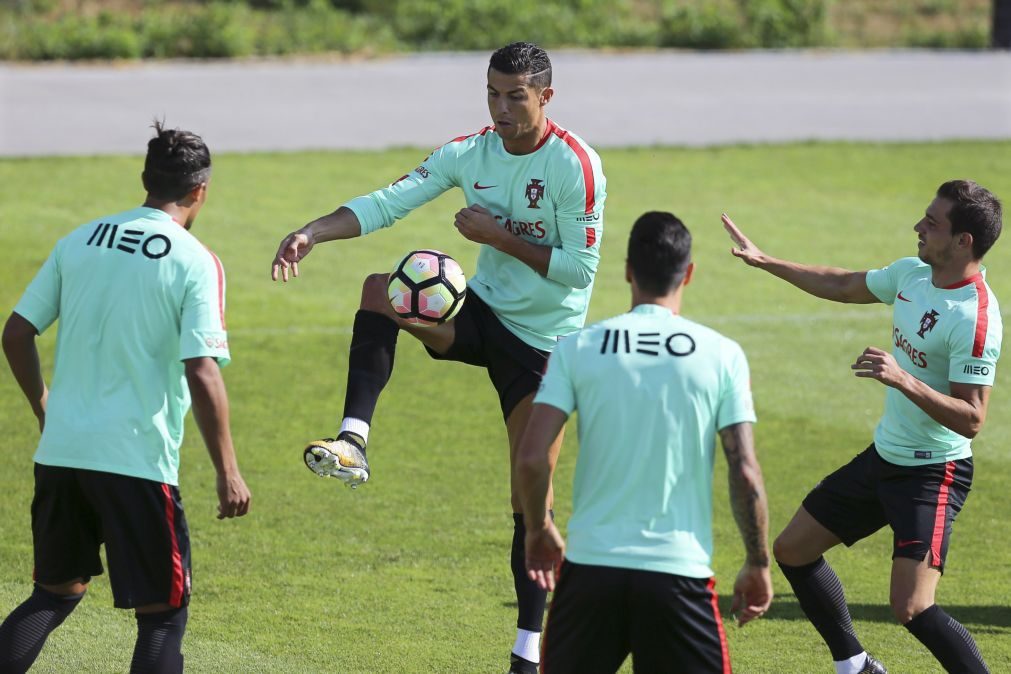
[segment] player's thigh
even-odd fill
[[[102,541],[102,532],[98,516],[78,484],[77,469],[35,464],[35,491],[31,508],[35,574],[35,580],[48,589],[76,583],[86,584],[91,577],[103,573],[103,568],[99,552]]]
[[[388,317],[396,323],[400,329],[410,334],[439,355],[447,352],[454,342],[455,331],[453,319],[440,325],[426,326],[419,326],[409,323],[398,316],[393,310],[388,298],[387,289],[390,274],[382,273],[375,273],[367,276],[363,284],[360,308],[369,311],[376,312]]]
[[[722,674],[729,671],[729,651],[712,579],[699,579],[647,571],[634,571],[630,579],[629,588],[630,631],[634,672],[638,674],[664,674],[672,671],[672,663],[677,663],[676,671],[686,674]]]
[[[918,562],[926,559],[930,566],[942,572],[954,521],[964,505],[971,487],[973,467],[971,458],[955,461],[914,466],[899,466],[882,460],[882,478],[879,491],[889,524],[893,531],[893,559],[905,558]]]
[[[887,522],[883,507],[878,497],[879,461],[876,449],[871,445],[848,463],[827,476],[812,489],[802,502],[802,511],[846,546],[850,546],[882,528]],[[793,520],[773,546],[778,561],[792,566],[812,562],[827,548],[823,546],[832,541],[799,511]]]
[[[940,570],[932,566],[926,558],[919,561],[902,557],[894,557],[892,564],[890,590],[890,604],[894,615],[899,624],[904,624],[935,603],[935,593],[941,575]]]
[[[626,606],[627,570],[605,567],[574,564],[565,560],[549,609],[542,648],[542,671],[558,674],[609,674],[618,670],[630,651],[630,640]]]
[[[522,512],[522,503],[519,481],[516,472],[516,464],[520,442],[525,431],[533,406],[534,393],[530,393],[516,404],[506,421],[506,425],[510,448],[510,474],[511,498],[513,510],[518,513]],[[554,471],[564,438],[565,428],[563,427],[549,448],[549,464],[550,476],[553,476]],[[549,483],[549,491],[547,497],[547,504],[550,509],[553,504],[553,485]]]
[[[191,560],[188,527],[178,487],[139,478],[100,472],[87,471],[91,474],[83,484],[100,515],[105,536],[106,554],[115,607],[134,608],[157,604],[166,604],[175,609],[188,604],[191,584]]]

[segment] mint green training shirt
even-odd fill
[[[568,525],[567,559],[577,563],[663,572],[694,578],[712,577],[712,473],[717,430],[739,423],[755,421],[748,364],[740,345],[712,330],[657,305],[645,304],[623,314],[593,325],[561,341],[551,357],[535,403],[551,405],[568,414],[578,410],[579,453],[573,485],[573,513]]]
[[[985,270],[952,286],[941,288],[933,286],[930,266],[915,257],[901,259],[884,268],[867,272],[865,285],[880,301],[893,306],[892,353],[900,367],[938,392],[950,396],[950,382],[993,386],[1002,340],[1002,321],[998,301],[985,281]],[[881,457],[892,463],[906,466],[952,461],[972,456],[970,440],[935,421],[897,389],[887,386],[884,413],[874,433],[874,445]]]
[[[44,430],[34,460],[41,464],[103,471],[178,485],[179,448],[183,437],[183,419],[191,404],[182,360],[198,357],[214,357],[222,366],[230,360],[224,321],[225,279],[220,261],[194,237],[162,210],[142,207],[89,222],[59,241],[14,309],[41,333],[59,318],[54,372],[50,386]]]
[[[453,187],[462,188],[466,204],[487,207],[504,229],[532,244],[552,247],[548,276],[544,277],[522,262],[487,245],[481,245],[476,271],[469,280],[468,288],[486,302],[509,330],[529,345],[542,350],[552,350],[558,338],[583,327],[599,257],[606,183],[598,155],[583,140],[549,121],[544,139],[535,151],[524,155],[509,154],[493,127],[454,140],[434,151],[421,165],[389,186],[343,204],[357,215],[364,235],[388,226]]]

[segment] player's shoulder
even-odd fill
[[[600,160],[598,153],[583,139],[573,132],[560,126],[549,119],[547,133],[546,145],[559,159],[566,160],[575,165],[580,165],[587,161],[599,166]]]
[[[910,256],[897,259],[884,267],[898,276],[920,276],[929,277],[931,273],[931,266],[915,256]]]
[[[684,330],[691,333],[697,341],[709,347],[714,351],[725,356],[735,356],[739,354],[743,355],[744,351],[740,344],[732,338],[711,327],[680,315],[679,319]]]
[[[458,136],[445,143],[434,150],[432,155],[451,156],[459,156],[497,141],[498,137],[492,126],[486,126],[481,129],[473,132]]]

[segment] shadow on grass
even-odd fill
[[[986,633],[1001,633],[1011,628],[1011,606],[961,605],[943,604],[942,608],[950,615],[960,622],[970,627],[974,631]],[[777,594],[770,609],[765,618],[769,620],[807,620],[794,594]],[[896,623],[889,604],[859,604],[849,603],[852,619],[859,621],[890,623]],[[720,596],[720,612],[726,617],[730,615],[731,597]]]

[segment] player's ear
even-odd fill
[[[206,198],[208,182],[204,181],[197,185],[191,190],[187,194],[182,201],[189,205],[200,204],[207,199]]]
[[[958,234],[957,245],[960,247],[967,249],[971,252],[972,247],[973,243],[973,238],[971,233],[967,232],[962,232]]]
[[[630,264],[626,258],[625,273],[625,281],[631,284],[633,280],[632,272]]]
[[[541,91],[539,95],[539,101],[541,106],[546,105],[551,99],[553,97],[554,91],[552,87],[548,86]]]
[[[692,279],[695,266],[693,262],[688,264],[682,284],[684,286],[688,285]]]

